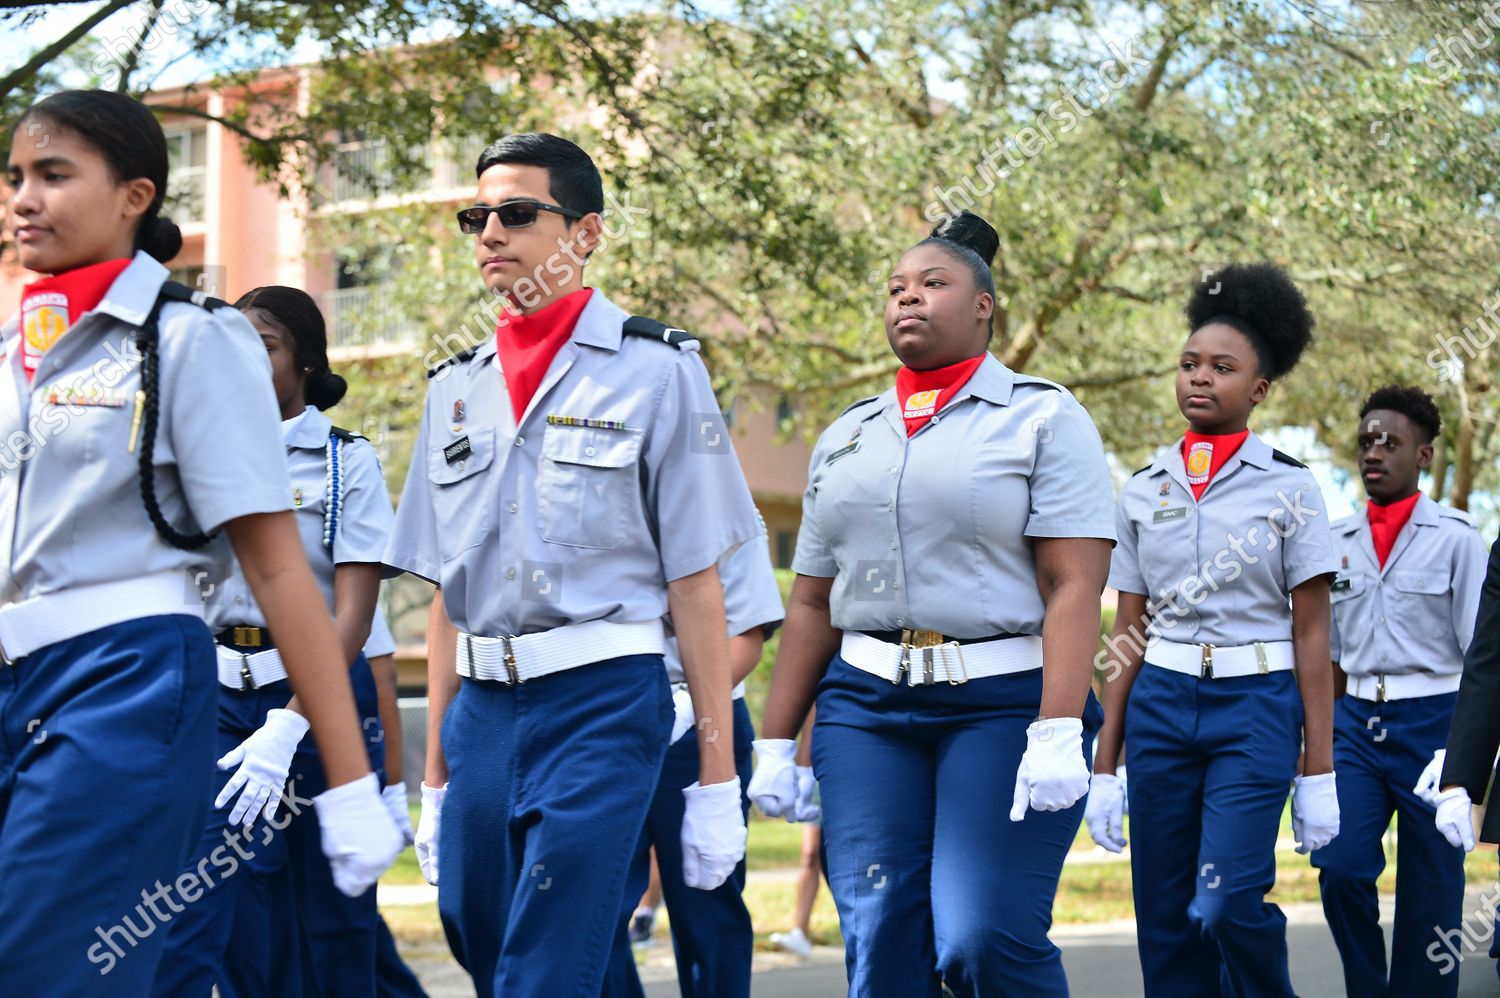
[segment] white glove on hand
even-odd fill
[[[793,811],[795,821],[800,822],[820,821],[821,817],[821,806],[817,797],[818,785],[811,766],[795,766],[796,799]]]
[[[1465,788],[1456,787],[1448,791],[1439,793],[1435,798],[1436,810],[1435,825],[1452,847],[1461,847],[1465,852],[1473,851],[1475,840],[1472,822],[1472,802]]]
[[[1335,774],[1331,772],[1313,776],[1301,776],[1294,778],[1292,797],[1292,825],[1297,853],[1304,855],[1328,845],[1339,834],[1340,814],[1336,790]]]
[[[1088,792],[1090,776],[1084,757],[1081,737],[1082,723],[1079,717],[1041,719],[1034,722],[1027,728],[1027,747],[1018,766],[1010,820],[1023,821],[1028,805],[1037,811],[1055,811],[1070,807]]]
[[[358,897],[368,890],[391,865],[403,847],[401,836],[393,823],[382,799],[375,774],[370,773],[360,779],[329,789],[313,798],[320,826],[322,850],[329,861],[335,885],[345,896]]]
[[[280,802],[298,744],[309,729],[309,723],[305,717],[289,709],[271,709],[263,725],[217,762],[218,769],[226,770],[238,764],[239,768],[230,778],[215,800],[215,808],[223,807],[237,793],[241,794],[228,817],[228,825],[242,824],[247,830],[260,812],[268,820],[272,819]]]
[[[685,685],[674,689],[673,694],[674,721],[669,744],[674,744],[694,728],[695,716],[691,696],[689,691]]]
[[[438,859],[438,846],[441,812],[447,784],[435,789],[423,782],[420,787],[421,797],[421,811],[413,842],[420,869],[426,882],[435,887],[438,883],[439,870]]]
[[[1421,799],[1435,806],[1440,792],[1440,780],[1446,753],[1446,749],[1439,749],[1434,752],[1433,759],[1428,763],[1421,773],[1417,782],[1413,789],[1413,793]]]
[[[382,799],[403,841],[403,847],[413,844],[415,836],[410,819],[406,790],[403,783],[385,786],[381,793]]]
[[[756,764],[747,792],[753,803],[768,817],[784,817],[789,822],[796,822],[797,782],[794,762],[796,745],[791,739],[761,739],[753,741]]]
[[[1125,782],[1116,775],[1096,773],[1091,777],[1088,800],[1086,804],[1085,819],[1091,836],[1098,845],[1113,853],[1120,853],[1127,843],[1123,829],[1123,819],[1125,812]]]
[[[684,882],[690,887],[702,890],[713,890],[725,882],[744,856],[747,842],[747,829],[741,807],[741,784],[737,776],[731,781],[704,786],[696,782],[683,789],[685,808],[681,831]]]

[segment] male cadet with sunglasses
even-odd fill
[[[692,336],[628,313],[582,282],[582,263],[599,244],[604,202],[600,174],[585,151],[554,135],[520,133],[495,141],[479,157],[477,204],[458,213],[488,289],[511,300],[493,337],[433,371],[420,432],[385,563],[439,585],[430,613],[428,750],[416,849],[425,877],[439,887],[439,909],[450,946],[482,996],[595,996],[600,993],[631,856],[656,786],[675,716],[664,660],[663,618],[670,610],[696,717],[724,722],[698,724],[699,780],[684,788],[683,877],[691,887],[712,891],[730,875],[745,852],[746,833],[734,753],[728,632],[717,562],[762,529]]]

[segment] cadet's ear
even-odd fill
[[[602,245],[602,219],[600,213],[590,213],[574,222],[569,233],[570,240],[576,252],[586,258]]]

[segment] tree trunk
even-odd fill
[[[1466,412],[1461,414],[1458,430],[1454,465],[1455,469],[1452,494],[1450,504],[1460,510],[1468,510],[1469,496],[1473,482],[1473,466],[1475,435],[1475,430],[1472,413]]]
[[[1446,492],[1448,465],[1448,451],[1445,438],[1440,434],[1434,442],[1434,455],[1430,471],[1432,482],[1430,497],[1436,502],[1442,502]]]

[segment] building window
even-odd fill
[[[169,171],[167,196],[162,213],[179,223],[203,222],[205,213],[206,193],[206,163],[207,143],[206,128],[170,131],[166,133]]]

